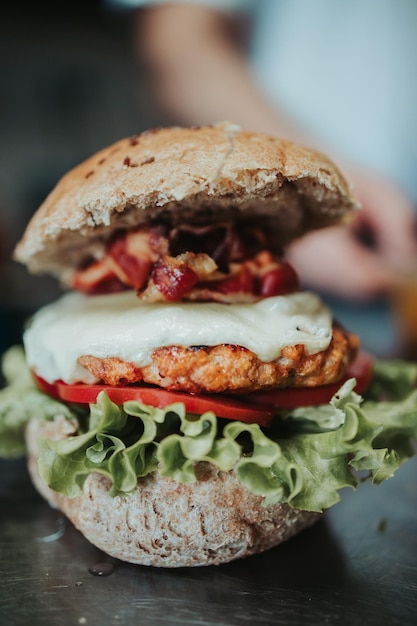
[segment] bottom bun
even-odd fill
[[[207,463],[199,463],[196,468],[197,480],[192,483],[178,483],[155,472],[138,480],[137,487],[130,495],[110,497],[111,482],[107,477],[98,473],[90,474],[84,484],[82,495],[72,499],[51,490],[40,478],[37,467],[38,448],[37,441],[40,436],[58,439],[70,433],[71,425],[61,417],[52,422],[40,423],[35,419],[30,422],[27,431],[29,473],[36,488],[51,506],[62,511],[87,540],[110,556],[131,563],[166,568],[217,565],[265,551],[288,539],[319,519],[322,514],[296,510],[285,504],[276,504],[265,507],[262,503],[263,498],[250,493],[238,480],[234,471],[224,472]]]

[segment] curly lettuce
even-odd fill
[[[1,366],[6,384],[0,391],[0,457],[8,459],[18,458],[24,455],[26,451],[24,432],[26,424],[32,417],[44,420],[52,419],[56,416],[61,415],[68,419],[73,419],[77,413],[66,405],[53,399],[39,391],[35,385],[29,369],[27,368],[22,347],[14,346],[3,355]]]
[[[376,362],[373,383],[365,399],[354,392],[355,379],[348,380],[327,405],[282,411],[276,418],[272,428],[265,431],[255,424],[218,420],[213,412],[196,415],[186,413],[183,404],[177,403],[162,409],[151,407],[136,401],[129,401],[118,407],[103,391],[85,412],[54,400],[37,390],[25,365],[23,353],[15,349],[6,355],[4,366],[8,386],[0,392],[0,455],[11,456],[24,451],[22,430],[29,418],[52,419],[58,414],[79,422],[79,428],[76,435],[57,441],[45,439],[41,442],[39,469],[43,480],[53,489],[71,497],[79,495],[87,475],[97,471],[111,479],[111,495],[128,494],[134,490],[138,479],[157,469],[161,474],[179,482],[192,482],[196,480],[195,467],[198,462],[207,462],[224,471],[234,470],[239,480],[250,492],[263,496],[265,506],[283,501],[296,508],[312,511],[323,511],[340,501],[340,490],[345,487],[355,488],[365,477],[377,484],[393,476],[398,467],[414,453],[413,441],[417,440],[417,366],[401,362]],[[383,392],[383,402],[375,399]]]

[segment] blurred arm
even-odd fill
[[[283,137],[305,139],[303,135],[269,103],[258,90],[250,69],[244,49],[239,44],[236,29],[238,17],[219,12],[203,6],[168,4],[138,12],[135,27],[138,54],[147,64],[156,97],[159,103],[167,113],[185,124],[200,125],[226,120],[234,122],[249,130],[270,132]]]
[[[138,55],[147,63],[156,96],[165,111],[178,123],[189,125],[202,125],[227,120],[238,124],[248,130],[266,132],[323,150],[339,164],[363,207],[356,224],[350,230],[344,227],[311,234],[294,244],[288,251],[303,280],[313,287],[354,299],[371,298],[391,289],[398,280],[397,270],[417,262],[417,240],[415,234],[415,213],[410,200],[388,181],[351,163],[345,161],[283,115],[260,91],[252,74],[244,48],[233,35],[233,17],[200,5],[168,4],[138,12],[135,24],[135,37]],[[373,240],[373,247],[364,246],[357,236],[358,226],[365,227]]]

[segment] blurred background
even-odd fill
[[[10,260],[13,248],[29,219],[60,177],[69,169],[99,149],[121,138],[163,123],[164,117],[155,111],[144,86],[143,71],[131,50],[130,22],[126,13],[107,9],[100,1],[87,0],[64,3],[23,2],[2,4],[0,11],[0,54],[3,66],[0,87],[0,314],[0,353],[8,345],[20,341],[22,324],[29,314],[58,294],[60,289],[53,279],[29,276],[24,268]]]
[[[165,109],[158,107],[149,91],[147,69],[133,49],[131,13],[116,9],[106,2],[87,0],[47,5],[42,2],[3,3],[0,12],[0,50],[3,67],[0,96],[0,353],[10,345],[20,342],[22,329],[26,319],[38,308],[59,295],[61,289],[52,278],[29,276],[24,268],[11,260],[12,252],[28,221],[51,189],[64,173],[97,150],[119,139],[152,127],[182,121],[174,113],[171,120]],[[339,297],[325,296],[340,321],[361,335],[363,346],[380,356],[395,356],[398,351],[398,326],[389,301],[380,298],[369,302],[351,302]]]

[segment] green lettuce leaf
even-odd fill
[[[371,385],[366,394],[367,398],[372,399],[378,402],[386,398],[400,400],[410,393],[417,379],[417,363],[408,362],[399,360],[376,360],[374,364],[373,379]]]
[[[29,370],[26,365],[23,349],[19,346],[14,346],[5,353],[2,359],[2,368],[6,382],[6,386],[0,390],[0,457],[12,459],[23,456],[26,451],[24,432],[27,422],[33,417],[43,420],[47,420],[59,415],[71,420],[77,414],[66,405],[55,400],[40,392],[35,385]]]
[[[361,480],[368,478],[377,484],[391,477],[402,463],[414,453],[413,441],[417,440],[417,390],[414,386],[417,374],[417,367],[399,362],[381,362],[376,364],[373,384],[364,398],[355,393],[355,379],[346,381],[328,405],[282,411],[275,419],[273,427],[267,431],[254,424],[218,421],[214,413],[208,412],[199,416],[186,413],[182,403],[173,404],[161,410],[135,401],[125,402],[122,407],[114,404],[103,391],[85,415],[77,415],[80,426],[77,435],[57,441],[42,440],[39,468],[43,480],[53,489],[71,497],[78,495],[87,476],[92,472],[98,472],[110,478],[112,495],[127,494],[134,490],[138,479],[157,469],[163,475],[180,482],[196,481],[195,467],[198,462],[208,462],[223,471],[234,470],[239,480],[252,493],[262,496],[265,504],[285,502],[296,508],[321,512],[339,501],[341,488],[348,487],[355,489]],[[0,394],[0,441],[10,441],[8,430],[17,434],[32,415],[42,419],[52,419],[58,414],[75,420],[74,409],[53,400],[36,389],[30,377],[25,375],[23,355],[15,352],[8,355],[5,362],[8,385]],[[378,389],[383,391],[384,401],[380,402],[375,399]],[[23,438],[13,449],[22,451]]]
[[[212,413],[206,413],[200,416],[186,414],[183,404],[178,403],[161,410],[135,401],[124,402],[123,408],[111,402],[105,392],[101,392],[97,399],[97,404],[91,405],[91,416],[87,432],[78,436],[57,441],[43,440],[39,464],[41,477],[53,489],[71,497],[78,495],[85,479],[91,471],[102,473],[112,480],[112,495],[127,493],[135,488],[138,477],[144,476],[158,468],[161,474],[170,477],[179,482],[191,482],[196,480],[195,462],[208,461],[223,470],[229,470],[235,465],[241,453],[240,446],[231,440],[216,440],[217,430],[217,417]]]

